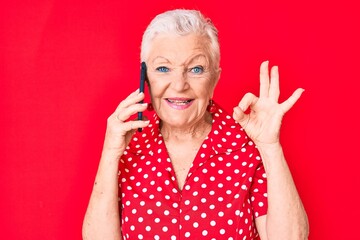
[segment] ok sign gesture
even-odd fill
[[[269,61],[264,61],[260,67],[260,96],[258,97],[251,93],[247,93],[241,100],[238,105],[239,106],[234,107],[233,118],[243,127],[247,134],[257,145],[278,143],[282,119],[285,113],[290,110],[299,98],[304,90],[300,88],[294,91],[292,95],[287,100],[282,103],[278,103],[280,93],[279,84],[279,75],[277,66],[272,67],[269,76]],[[250,113],[245,113],[250,107]]]

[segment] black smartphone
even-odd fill
[[[144,92],[146,76],[147,68],[145,62],[141,62],[140,75],[140,86],[139,90],[140,92]],[[142,120],[143,119],[143,115],[142,112],[138,112],[138,120]],[[142,130],[142,128],[138,128],[138,131],[141,132]],[[142,103],[143,103],[143,101],[139,102]]]

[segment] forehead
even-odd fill
[[[172,62],[177,62],[181,63],[190,60],[209,60],[208,40],[204,37],[194,34],[190,34],[185,36],[181,36],[173,34],[160,34],[153,39],[150,45],[149,57],[148,59],[150,62],[157,61],[164,58]]]

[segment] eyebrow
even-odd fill
[[[170,63],[172,62],[168,59],[162,56],[158,56],[156,57],[150,62],[153,63],[159,59],[164,62]]]
[[[208,64],[209,61],[206,56],[205,54],[201,53],[195,55],[190,57],[190,58],[186,60],[185,64],[188,64],[198,59],[203,58],[205,59]],[[153,63],[158,60],[160,59],[160,62],[172,63],[171,62],[168,58],[162,56],[158,56],[156,57],[150,62]]]

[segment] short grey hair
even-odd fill
[[[210,55],[210,60],[214,68],[217,69],[219,68],[220,56],[220,50],[218,38],[218,31],[211,21],[210,19],[204,17],[199,11],[195,10],[175,9],[177,10],[171,10],[160,14],[155,17],[148,26],[143,35],[141,46],[141,56],[140,54],[141,61],[145,61],[148,56],[151,46],[151,42],[158,34],[167,33],[173,34],[177,34],[181,36],[185,36],[189,34],[196,34],[205,37],[205,39],[209,40],[208,46],[208,50]]]

